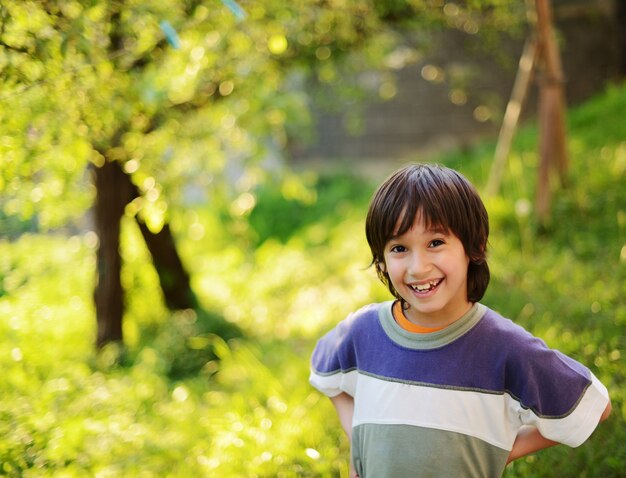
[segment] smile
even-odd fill
[[[443,279],[435,279],[437,280],[432,280],[427,283],[422,284],[410,285],[408,286],[414,291],[419,293],[423,293],[428,292],[433,290],[441,283]]]

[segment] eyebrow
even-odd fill
[[[444,227],[445,226],[432,226],[434,227],[429,227],[425,229],[425,233],[435,234],[450,235],[450,231],[449,229]],[[393,234],[387,241],[387,243],[391,241],[396,240],[408,232],[408,230],[401,234]]]

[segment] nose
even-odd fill
[[[419,251],[414,251],[411,255],[409,264],[407,268],[407,271],[410,276],[415,279],[421,279],[425,278],[430,273],[432,269],[432,265],[428,257],[427,253]]]

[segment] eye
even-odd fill
[[[400,245],[395,245],[390,248],[390,252],[395,253],[401,253],[406,252],[407,249],[404,246]]]
[[[441,239],[434,239],[436,240],[432,240],[429,244],[429,247],[434,248],[445,244],[445,241]]]

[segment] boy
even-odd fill
[[[363,307],[334,328],[319,341],[312,356],[311,384],[331,398],[352,445],[351,476],[367,478],[438,477],[500,477],[508,462],[561,442],[576,447],[587,439],[599,422],[607,418],[611,409],[607,390],[587,368],[556,350],[480,303],[490,279],[486,256],[489,229],[487,212],[474,187],[458,172],[438,165],[411,165],[393,174],[375,193],[366,218],[366,234],[378,276],[397,300]]]

